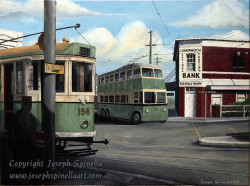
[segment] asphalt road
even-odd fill
[[[160,180],[170,184],[177,184],[216,185],[248,185],[249,149],[245,148],[213,147],[201,146],[196,143],[199,137],[223,136],[229,133],[244,132],[249,131],[248,122],[207,123],[190,122],[176,123],[145,123],[138,125],[131,125],[127,122],[110,120],[112,121],[101,121],[97,122],[96,129],[97,133],[96,140],[109,139],[110,144],[106,146],[99,144],[95,144],[92,146],[98,150],[97,154],[88,157],[84,157],[80,160],[97,160],[102,162],[102,169],[111,170],[119,172],[131,173],[137,175],[141,175]]]
[[[56,169],[49,172],[34,169],[23,171],[17,171],[17,173],[25,173],[32,178],[30,180],[24,179],[8,180],[4,183],[21,184],[55,184],[59,185],[63,184],[70,185],[118,185],[122,184],[137,185],[177,185],[181,184],[190,185],[248,185],[249,155],[249,148],[243,148],[216,147],[208,146],[201,146],[197,144],[198,137],[204,137],[221,136],[230,133],[244,132],[249,131],[248,122],[207,123],[190,122],[176,123],[171,122],[161,123],[145,123],[138,125],[132,125],[128,122],[117,120],[111,120],[107,121],[96,121],[96,127],[97,135],[94,140],[100,140],[109,139],[110,145],[97,144],[93,144],[92,149],[98,149],[97,154],[82,156],[61,156],[57,157],[57,165]],[[36,175],[40,175],[46,179],[32,179],[33,172]],[[4,152],[6,158],[2,158],[2,161],[11,160],[11,156]],[[74,146],[68,146],[67,149],[79,148]],[[2,168],[2,173],[7,171]],[[71,144],[80,144],[71,142]],[[62,166],[66,161],[68,163]],[[10,174],[12,169],[9,170]]]

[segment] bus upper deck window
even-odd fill
[[[77,62],[73,62],[72,65],[72,91],[75,92],[92,92],[92,77],[93,65],[91,64],[81,63]]]
[[[111,84],[114,80],[114,75],[112,75],[114,74],[110,75],[110,82]]]
[[[142,73],[143,77],[154,77],[153,70],[154,69],[148,68],[142,68]]]
[[[104,82],[104,77],[101,77],[101,83],[103,86]]]
[[[144,96],[145,103],[155,103],[155,92],[146,92],[145,91]]]
[[[120,81],[125,80],[125,72],[121,72],[120,75]]]
[[[141,68],[137,68],[133,70],[133,77],[136,78],[140,77],[141,76],[140,69]]]
[[[65,78],[64,74],[56,74],[56,92],[64,92],[64,86]],[[64,62],[58,62],[57,60],[56,64],[60,65],[64,65]]]
[[[102,84],[101,83],[101,78],[98,78],[98,85]]]
[[[164,92],[157,92],[157,103],[166,103],[166,93]]]
[[[38,66],[38,61],[31,61],[27,63],[28,65],[28,86],[29,90],[38,90],[38,80],[39,82],[38,77],[39,77]]]
[[[162,70],[160,69],[154,69],[155,77],[156,78],[163,78]]]
[[[116,82],[119,81],[119,73],[116,73],[115,76],[115,80]]]
[[[132,70],[128,70],[127,73],[127,79],[132,79]]]
[[[24,67],[23,62],[20,62],[16,63],[16,93],[19,94],[23,94],[24,92]]]
[[[105,84],[109,83],[109,76],[106,76],[105,79]]]

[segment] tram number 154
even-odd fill
[[[86,108],[78,108],[78,115],[85,115],[85,114],[89,115],[90,113],[89,108],[85,109]]]

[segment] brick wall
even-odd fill
[[[197,96],[196,109],[197,107],[196,113],[196,117],[205,117],[205,93],[200,93],[203,91],[205,91],[205,87],[198,87],[197,90]]]

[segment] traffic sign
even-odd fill
[[[45,73],[54,74],[64,74],[64,65],[60,65],[45,63],[44,73],[45,71]]]

